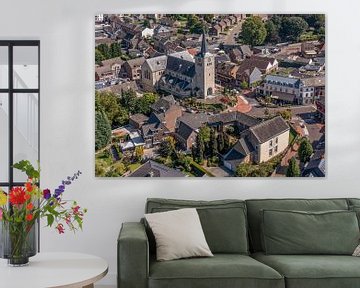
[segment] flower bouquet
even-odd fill
[[[70,177],[67,177],[53,192],[48,189],[41,190],[38,185],[40,177],[40,169],[35,169],[29,161],[24,160],[14,164],[13,167],[27,174],[28,179],[23,187],[12,187],[7,195],[0,187],[0,222],[1,226],[0,253],[0,257],[8,259],[8,263],[15,266],[26,265],[30,257],[36,255],[36,224],[39,218],[45,218],[49,227],[54,227],[60,235],[65,232],[66,226],[71,231],[82,229],[83,219],[86,209],[81,209],[79,205],[74,201],[69,202],[63,199],[63,194],[67,186],[77,179],[81,174],[80,170]]]

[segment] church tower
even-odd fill
[[[196,73],[194,87],[195,95],[204,99],[211,95],[213,95],[215,91],[215,59],[214,55],[208,52],[207,43],[206,38],[205,31],[203,31],[202,39],[201,48],[200,52],[195,55],[195,71]]]

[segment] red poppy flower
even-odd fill
[[[34,207],[35,206],[31,203],[29,203],[28,205],[27,203],[26,209],[29,210],[33,209]]]
[[[31,195],[27,193],[26,193],[24,197],[26,199],[24,200],[29,200],[31,197]]]
[[[30,182],[26,182],[28,183],[25,183],[26,190],[29,192],[32,192],[33,191],[33,187],[31,183]]]
[[[10,192],[9,195],[9,200],[10,204],[15,205],[19,205],[24,204],[26,200],[25,195],[25,189],[22,187],[13,187]]]
[[[32,214],[28,214],[27,216],[26,214],[26,219],[27,221],[31,221],[33,219],[33,215]]]

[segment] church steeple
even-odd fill
[[[207,43],[206,38],[205,29],[203,29],[202,40],[200,53],[199,51],[198,56],[204,57],[205,55],[208,51]]]
[[[208,51],[208,49],[205,30],[203,30],[202,36],[201,47],[200,51],[196,54],[195,59],[195,69],[196,75],[194,85],[195,92],[197,96],[206,99],[209,95],[214,95],[215,91],[215,62],[214,55]]]

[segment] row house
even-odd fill
[[[177,119],[181,117],[183,112],[181,106],[178,105],[172,95],[164,97],[161,98],[151,106],[151,113],[149,117],[143,114],[135,114],[130,116],[129,124],[135,129],[137,129],[139,134],[143,140],[143,142],[146,148],[150,148],[154,147],[158,145],[167,137],[171,135],[175,132],[175,128]]]
[[[236,74],[240,66],[236,64],[231,62],[224,62],[216,66],[216,80],[221,86],[226,87],[231,89],[235,87],[236,83]]]
[[[242,63],[250,67],[257,67],[261,72],[264,75],[277,71],[279,66],[279,62],[275,58],[269,57],[265,57],[253,55],[249,58],[245,59]]]
[[[319,118],[322,123],[325,123],[325,118],[326,120],[325,113],[325,96],[315,101],[316,109],[317,109],[317,113],[316,113],[318,118]]]
[[[168,54],[178,52],[185,50],[185,48],[180,47],[178,41],[173,41],[168,38],[169,37],[164,37],[160,36],[162,37],[154,37],[154,43],[153,48],[158,51],[162,53]]]
[[[163,17],[165,15],[163,14],[145,14],[144,16],[148,19],[152,19],[157,20]]]
[[[239,63],[245,59],[250,57],[254,54],[253,53],[248,45],[239,45],[235,47],[230,49],[228,53],[230,58],[232,62],[237,63]]]
[[[319,77],[315,77],[305,78],[301,80],[301,85],[300,92],[301,90],[300,101],[304,104],[310,104],[319,99],[325,97],[325,77],[323,76],[317,76]]]
[[[221,19],[216,23],[209,29],[209,34],[210,36],[214,36],[216,37],[220,35],[220,33],[224,32],[230,27],[235,25],[243,19],[242,16],[237,16],[240,14],[233,14],[235,15],[230,15]]]
[[[298,78],[274,75],[269,75],[264,79],[264,83],[258,87],[257,92],[261,95],[269,95],[275,100],[279,102],[294,103],[305,105],[311,104],[325,95],[325,76],[317,77],[304,78],[302,79]]]
[[[159,25],[154,28],[154,36],[169,38],[174,37],[177,35],[177,30],[176,28],[160,25]]]
[[[121,30],[127,34],[138,35],[142,36],[141,35],[142,29],[141,25],[130,23],[124,21],[120,18],[116,16],[112,16],[111,18],[110,16],[110,23],[114,30]]]
[[[216,67],[216,79],[219,84],[230,89],[235,88],[241,87],[242,83],[245,82],[250,86],[252,86],[258,82],[262,80],[262,72],[260,69],[264,70],[262,65],[256,66],[258,65],[257,61],[252,61],[249,59],[247,59],[240,63],[241,64],[237,64],[230,62],[225,62],[219,63]]]
[[[181,116],[177,120],[176,128],[174,136],[180,148],[186,151],[190,151],[192,147],[196,142],[196,137],[198,133],[200,128],[208,122],[209,116],[205,113],[185,113]]]
[[[95,80],[97,81],[108,80],[113,79],[118,77],[122,66],[124,62],[120,57],[117,57],[106,60],[102,60],[101,65],[95,67]]]
[[[220,25],[216,24],[212,26],[209,30],[209,36],[215,36],[215,37],[219,36],[222,31],[222,27]]]
[[[160,19],[160,24],[163,25],[170,27],[179,28],[181,27],[181,23],[179,21],[172,19],[168,17],[164,17]]]
[[[123,78],[128,78],[131,80],[140,80],[141,78],[141,67],[144,62],[145,62],[145,58],[144,57],[140,57],[140,58],[131,59],[125,62],[122,66],[120,72],[120,77]]]
[[[312,58],[316,57],[325,52],[325,44],[322,44],[317,41],[309,41],[305,42],[302,42],[301,45],[301,53],[303,57],[308,58]]]
[[[300,88],[301,84],[299,78],[290,77],[274,75],[267,75],[264,80],[263,84],[257,88],[257,93],[264,96],[271,96],[275,102],[291,104],[296,103],[301,104],[299,103],[300,95]]]
[[[178,118],[182,116],[183,111],[181,106],[177,104],[173,96],[169,95],[161,98],[151,106],[152,114],[150,115],[149,122],[162,122],[168,131],[173,132],[175,131],[176,122]]]
[[[239,22],[243,20],[245,20],[246,16],[247,18],[246,14],[233,14],[234,18],[235,17],[237,22]]]

